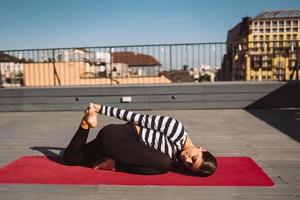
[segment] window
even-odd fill
[[[268,27],[266,30],[266,33],[270,33],[270,29]]]
[[[256,43],[256,47],[259,47],[257,48],[261,47],[261,43]]]
[[[297,46],[297,42],[292,42],[292,46],[296,47]]]
[[[297,34],[293,34],[293,40],[297,40]]]
[[[270,21],[266,21],[266,27],[270,27]]]
[[[294,61],[290,61],[290,65],[291,67],[295,67],[296,66],[296,62]]]
[[[277,21],[272,21],[272,25],[273,27],[277,27],[278,23],[277,25]]]
[[[264,32],[262,28],[258,31],[261,33],[263,33]]]
[[[293,30],[293,32],[298,32],[298,28],[296,27],[294,27]]]
[[[257,36],[254,36],[253,39],[255,41],[257,41]]]
[[[279,40],[283,40],[283,35],[281,35],[283,34],[279,35]]]
[[[272,31],[272,32],[276,33],[277,32],[277,28],[273,28]]]
[[[296,54],[289,54],[289,59],[292,60],[296,60],[297,58]]]
[[[262,57],[258,56],[254,56],[253,59],[255,61],[260,61],[260,58]]]
[[[298,21],[294,20],[293,22],[293,26],[298,26]]]
[[[291,26],[291,21],[286,21],[286,26]]]
[[[265,22],[261,21],[259,22],[260,26],[261,27],[262,27],[264,23]]]
[[[286,32],[291,32],[291,28],[286,28]]]
[[[281,40],[279,43],[279,47],[283,47],[283,42]]]
[[[277,35],[274,35],[273,37],[273,41],[274,39],[276,42],[277,38]]]
[[[266,61],[270,60],[269,59],[269,57],[265,55],[264,57],[263,55],[263,60]]]
[[[269,35],[266,35],[266,41],[269,41],[270,37]]]
[[[261,35],[260,37],[260,41],[263,41],[263,36]]]
[[[279,25],[282,26],[284,26],[284,21],[279,21]]]
[[[284,32],[284,28],[280,28],[279,31],[280,32]]]

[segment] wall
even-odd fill
[[[300,84],[296,82],[287,83],[283,82],[216,82],[214,83],[170,84],[150,85],[142,85],[130,86],[126,85],[94,87],[66,87],[44,88],[4,88],[0,89],[0,111],[55,111],[82,110],[87,106],[90,101],[125,108],[137,110],[154,109],[206,109],[249,108],[264,108],[287,107],[295,107],[300,108]],[[132,103],[121,103],[121,96],[132,96]]]
[[[56,62],[55,65],[57,76],[54,76],[54,70],[53,63],[24,63],[24,82],[25,86],[50,86],[59,85],[59,83],[64,86],[73,85],[88,85],[121,84],[128,84],[141,83],[145,84],[156,83],[171,83],[171,81],[164,76],[142,77],[137,76],[125,77],[113,77],[113,81],[112,79],[103,77],[104,78],[97,77],[93,78],[90,76],[94,76],[93,72],[95,72],[94,66],[90,66],[89,63],[81,62]]]

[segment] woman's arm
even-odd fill
[[[178,146],[182,146],[186,139],[187,134],[184,129],[182,123],[175,119],[167,116],[152,115],[148,115],[136,113],[135,112],[117,108],[105,105],[101,105],[101,107],[99,113],[104,114],[104,115],[113,117],[133,123],[145,128],[155,130],[160,132],[166,135],[171,142]]]

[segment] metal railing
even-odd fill
[[[16,50],[0,51],[0,86],[4,87],[15,86],[64,86],[87,85],[128,84],[144,84],[190,82],[214,81],[289,80],[299,80],[299,40],[292,41],[269,41],[247,42],[230,42],[171,44],[118,46],[39,49]]]

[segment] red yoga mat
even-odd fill
[[[148,185],[171,186],[271,186],[275,184],[252,159],[247,157],[217,157],[218,168],[214,175],[207,177],[201,177],[193,176],[183,173],[184,170],[179,168],[165,174],[157,175],[139,175],[120,172],[115,172],[104,170],[98,170],[77,166],[67,166],[62,164],[60,158],[55,157],[33,156],[25,156],[16,160],[4,167],[0,169],[0,183],[19,184],[70,184],[93,185],[103,184],[108,185]]]

